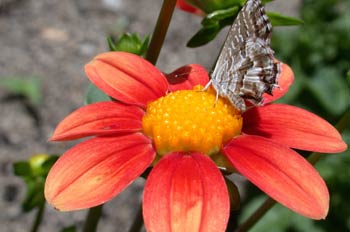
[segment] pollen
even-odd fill
[[[192,90],[182,90],[171,93],[148,104],[145,114],[142,121],[143,131],[146,135],[152,138],[158,154],[161,155],[175,151],[195,151],[210,155],[215,154],[219,152],[223,144],[241,133],[243,120],[239,111],[228,101],[222,98],[217,99],[215,90],[210,88],[204,92],[202,86],[197,86]]]

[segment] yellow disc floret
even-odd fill
[[[242,115],[225,99],[219,98],[217,101],[215,91],[211,89],[202,92],[202,86],[197,86],[192,90],[182,90],[171,93],[155,101],[148,104],[145,116],[143,118],[143,132],[147,135],[153,138],[157,153],[161,155],[174,151],[195,151],[204,153],[209,155],[217,153],[220,149],[223,143],[228,141],[241,132],[242,124]]]

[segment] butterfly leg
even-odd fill
[[[207,91],[212,83],[212,80],[209,80],[209,81],[201,91]]]

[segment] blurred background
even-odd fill
[[[109,50],[106,40],[107,35],[120,36],[124,32],[135,32],[143,36],[152,33],[162,1],[116,0],[0,0],[0,164],[0,219],[1,231],[17,232],[28,231],[35,215],[35,209],[25,214],[21,205],[26,195],[25,183],[13,174],[13,163],[19,160],[25,160],[37,153],[60,154],[75,143],[51,143],[47,142],[55,127],[65,116],[83,104],[85,92],[89,82],[83,71],[83,66],[97,54]],[[345,113],[349,111],[350,55],[350,0],[303,0],[287,1],[277,0],[267,5],[268,10],[301,18],[306,23],[301,26],[275,28],[272,42],[277,58],[289,64],[295,72],[295,83],[288,94],[281,101],[296,105],[316,113],[335,125]],[[299,216],[280,206],[275,206],[252,231],[350,231],[350,160],[349,153],[324,156],[316,166],[326,181],[332,196],[330,213],[325,221],[312,221]],[[210,70],[220,49],[228,29],[222,31],[215,40],[200,48],[186,48],[186,43],[200,27],[200,17],[176,10],[163,48],[160,55],[157,65],[163,72],[169,72],[185,64],[192,63],[202,64]],[[98,231],[127,231],[140,203],[144,181],[139,179],[117,197],[106,204]],[[61,213],[48,206],[40,231],[59,231],[65,227],[73,225],[82,226],[87,211]],[[241,220],[263,200],[264,196],[255,187],[245,183]],[[349,142],[349,121],[348,126],[343,135],[345,141]]]

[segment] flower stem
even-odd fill
[[[140,204],[138,210],[132,225],[131,226],[129,230],[129,232],[140,232],[142,230],[143,224],[142,206],[142,205],[140,202]]]
[[[263,203],[250,217],[237,228],[236,232],[243,232],[247,231],[255,225],[255,223],[259,221],[271,207],[275,205],[276,201],[269,197]],[[347,124],[350,120],[350,112],[346,112],[338,122],[335,127],[340,132],[344,130],[347,126]],[[316,164],[320,158],[322,154],[320,153],[315,152],[311,154],[310,154],[307,159],[312,165]]]
[[[146,56],[146,59],[155,65],[156,63],[162,46],[172,17],[176,2],[176,0],[164,0],[163,3],[161,10],[158,17],[157,21],[151,40]]]
[[[30,231],[33,232],[37,232],[42,221],[45,209],[45,200],[40,206],[37,212],[35,220],[33,225]]]
[[[103,205],[100,205],[89,209],[85,222],[84,226],[83,227],[83,232],[95,232],[97,228],[98,223],[102,213],[102,209]]]
[[[267,198],[263,204],[251,215],[248,219],[237,228],[236,232],[244,232],[249,230],[254,224],[260,220],[271,207],[275,205],[276,201],[271,198]]]

